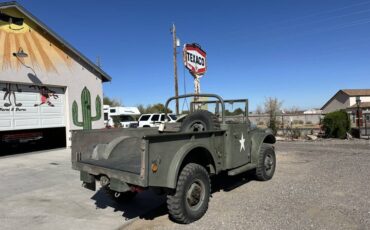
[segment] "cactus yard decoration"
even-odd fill
[[[91,99],[90,92],[85,86],[81,93],[81,98],[82,116],[82,120],[80,123],[78,120],[78,106],[76,101],[73,102],[72,109],[72,113],[73,121],[74,125],[78,126],[83,127],[83,129],[89,130],[92,129],[92,121],[95,121],[100,120],[101,116],[101,99],[98,94],[95,101],[96,116],[94,117],[91,116]]]

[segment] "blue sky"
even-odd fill
[[[263,103],[266,97],[276,97],[283,101],[283,107],[288,108],[294,106],[302,108],[321,107],[337,90],[345,88],[370,88],[370,1],[336,0],[317,1],[313,0],[245,1],[240,0],[210,1],[125,0],[99,1],[95,0],[77,1],[22,0],[18,2],[92,60],[100,56],[103,69],[112,76],[113,82],[104,84],[104,95],[121,99],[125,106],[163,102],[170,96],[174,96],[171,25],[175,22],[181,43],[198,42],[207,53],[208,61],[208,71],[201,81],[202,92],[219,94],[225,98],[250,98],[250,110]],[[187,92],[193,92],[192,78],[183,67],[180,48],[178,58],[179,92],[184,94],[184,79]]]

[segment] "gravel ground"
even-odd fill
[[[278,165],[273,179],[267,182],[256,182],[249,174],[232,178],[219,177],[213,185],[216,191],[213,193],[207,213],[202,219],[189,225],[181,225],[171,222],[168,218],[165,202],[153,211],[137,220],[125,225],[121,229],[257,229],[370,229],[370,141],[362,140],[320,140],[322,141],[308,142],[301,141],[293,142],[280,142],[276,144]]]

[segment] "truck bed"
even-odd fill
[[[107,144],[105,143],[96,144],[92,154],[88,158],[89,154],[79,162],[107,168],[138,174],[140,174],[141,164],[141,160],[143,156],[141,148],[142,146],[142,138],[138,137],[126,136],[129,134],[128,133],[119,137],[116,137]],[[109,144],[113,142],[113,145]]]
[[[104,168],[108,168],[116,170],[128,172],[140,175],[141,163],[141,156],[140,154],[132,153],[124,153],[120,156],[111,157],[107,159],[101,159],[97,160],[93,159],[88,159],[82,160],[79,162],[96,166],[100,166]]]
[[[213,159],[220,159],[215,164],[221,167],[221,157],[216,158],[217,151],[220,156],[223,152],[224,135],[225,131],[223,130],[194,133],[159,133],[157,128],[142,128],[140,129],[129,129],[74,131],[72,137],[72,167],[81,172],[81,178],[87,179],[83,175],[89,175],[96,176],[105,175],[109,178],[126,184],[144,187],[152,186],[173,188],[175,184],[173,179],[164,180],[163,178],[171,177],[168,172],[170,165],[176,165],[177,158],[181,156],[182,152],[188,149],[198,149],[198,151],[209,151]],[[150,169],[153,161],[158,163],[158,171],[154,172]],[[86,183],[91,180],[85,180]]]
[[[72,144],[72,164],[75,169],[80,169],[85,165],[91,168],[99,168],[100,171],[104,169],[117,171],[117,177],[122,176],[125,172],[139,175],[142,167],[143,155],[142,141],[144,136],[156,134],[158,133],[157,128],[148,128],[144,129],[116,129],[94,130],[81,130],[73,132]],[[112,141],[117,139],[117,145],[111,145]]]

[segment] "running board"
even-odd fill
[[[237,168],[233,169],[229,171],[228,170],[228,175],[230,176],[234,176],[249,170],[256,168],[257,165],[253,163],[249,163],[249,164],[244,165]]]

